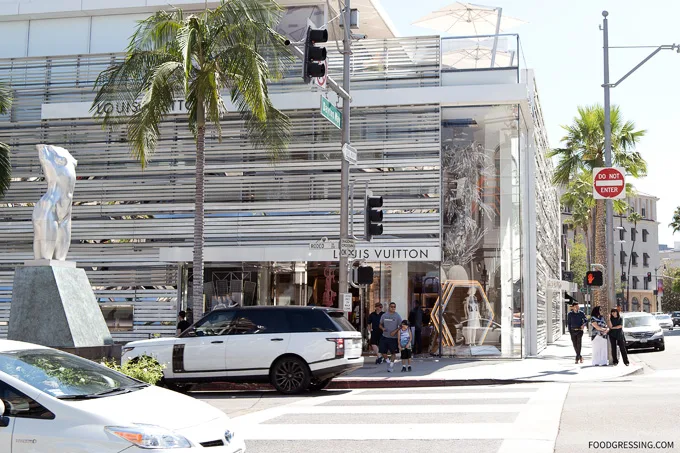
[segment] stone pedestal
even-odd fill
[[[84,269],[75,268],[75,263],[41,260],[27,263],[16,268],[14,280],[10,318],[8,329],[8,339],[33,343],[56,348],[66,349],[97,348],[112,345],[113,341]]]

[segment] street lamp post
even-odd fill
[[[602,11],[603,23],[601,27],[603,34],[604,78],[604,83],[602,86],[604,89],[604,123],[605,167],[612,167],[610,100],[610,89],[616,87],[655,55],[662,50],[674,50],[680,53],[680,46],[675,44],[669,45],[661,45],[615,83],[609,83],[609,56],[608,27],[608,11]],[[606,223],[605,230],[607,255],[606,264],[607,288],[607,302],[615,299],[614,278],[614,268],[613,211],[613,201],[609,198],[606,202]]]

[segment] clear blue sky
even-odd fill
[[[602,20],[601,11],[609,10],[610,46],[633,45],[655,45],[680,43],[680,0],[609,0],[576,0],[566,1],[544,0],[479,0],[472,3],[503,7],[503,14],[529,22],[506,32],[519,33],[528,67],[534,69],[551,146],[558,146],[563,135],[561,125],[569,124],[575,115],[577,106],[603,102],[602,34],[598,27]],[[673,236],[668,226],[674,210],[680,203],[680,155],[679,151],[680,118],[680,54],[666,50],[658,54],[612,92],[612,103],[620,105],[626,119],[634,120],[638,128],[648,131],[637,148],[649,164],[649,177],[634,182],[638,190],[658,197],[659,243],[672,245],[674,240],[680,241],[680,233]],[[410,25],[414,20],[453,2],[449,0],[381,0],[401,36],[436,34],[430,30]],[[654,49],[619,49],[610,52],[611,80],[616,81]]]

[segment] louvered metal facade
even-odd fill
[[[160,247],[191,247],[193,234],[194,142],[183,116],[170,116],[162,125],[158,152],[144,171],[130,156],[124,130],[106,130],[90,118],[42,119],[41,110],[45,104],[90,103],[93,98],[92,86],[97,75],[120,54],[0,60],[0,79],[12,85],[16,98],[11,114],[0,118],[0,137],[12,145],[13,184],[0,205],[0,338],[6,334],[14,267],[32,258],[32,206],[45,191],[35,144],[46,143],[67,147],[78,161],[70,258],[85,268],[100,301],[134,305],[134,330],[113,333],[115,339],[122,340],[174,333],[178,292],[178,264],[159,260]],[[311,241],[338,236],[340,197],[340,132],[319,114],[318,109],[287,109],[293,125],[293,137],[287,154],[273,162],[266,151],[251,147],[235,114],[226,116],[221,144],[212,130],[206,142],[206,247],[239,246],[307,245]],[[352,108],[352,142],[359,151],[359,164],[352,169],[352,178],[370,178],[370,189],[385,197],[385,236],[376,241],[380,245],[439,247],[440,221],[440,106],[436,104],[400,105],[389,104]],[[384,89],[387,97],[391,88],[439,86],[439,39],[435,37],[365,41],[356,47],[352,67],[353,90]],[[292,68],[291,77],[271,86],[274,93],[304,92],[309,89],[296,81],[299,68]],[[331,75],[338,77],[339,56],[330,45]],[[356,217],[358,231],[364,219]]]

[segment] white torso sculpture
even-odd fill
[[[34,255],[36,260],[65,260],[71,240],[71,221],[72,203],[76,177],[75,169],[77,162],[65,148],[41,144],[36,146],[48,189],[34,208],[32,217],[34,230]]]

